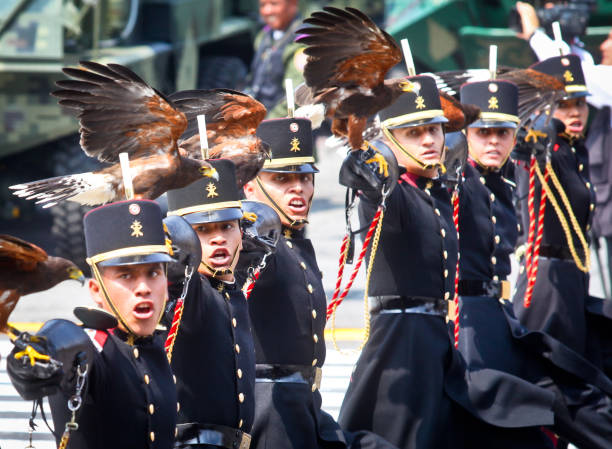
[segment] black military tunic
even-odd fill
[[[176,428],[176,389],[163,347],[163,340],[158,337],[137,338],[131,345],[127,343],[127,334],[117,329],[101,330],[88,329],[87,333],[91,339],[92,351],[95,355],[87,376],[83,405],[77,415],[78,430],[71,433],[68,449],[94,449],[123,448],[127,449],[148,448],[169,449],[173,444]],[[58,445],[65,426],[71,415],[67,407],[67,400],[75,393],[72,382],[71,387],[49,397]],[[52,341],[53,346],[62,347],[61,341]],[[52,320],[47,326],[65,320]]]
[[[252,447],[259,449],[305,449],[347,447],[372,448],[393,448],[389,444],[371,433],[360,432],[345,434],[329,414],[321,410],[321,396],[317,386],[317,377],[324,362],[326,350],[324,336],[326,317],[326,299],[313,247],[309,239],[304,238],[304,232],[286,228],[278,243],[276,252],[256,282],[248,301],[252,321],[257,363],[256,408]]]
[[[371,321],[371,334],[358,361],[341,409],[339,421],[342,427],[349,430],[366,429],[375,432],[401,448],[462,448],[461,423],[463,412],[449,395],[456,392],[454,388],[446,388],[447,373],[452,369],[462,376],[461,368],[454,367],[454,357],[446,325],[444,301],[452,299],[458,249],[456,231],[453,223],[450,196],[446,188],[440,181],[417,177],[404,173],[388,198],[378,249],[372,271],[369,289],[374,309]],[[374,192],[362,192],[359,209],[361,225],[365,226],[371,222],[380,199]]]
[[[237,444],[242,440],[241,432],[250,432],[254,414],[254,392],[255,364],[249,317],[245,298],[241,290],[237,288],[235,283],[227,283],[197,274],[190,282],[181,322],[174,345],[171,362],[172,369],[177,379],[177,389],[180,405],[177,444],[186,444],[196,446],[197,436],[204,429],[213,430],[219,434],[229,432],[233,429],[241,431],[235,435]],[[232,447],[233,441],[228,444],[219,447]]]
[[[588,353],[586,306],[588,294],[588,275],[578,269],[571,255],[564,231],[551,203],[547,201],[537,277],[530,307],[524,307],[524,298],[527,281],[527,274],[522,263],[519,273],[516,292],[513,299],[515,314],[528,329],[546,332],[578,353],[594,360],[596,356]],[[593,215],[595,196],[593,188],[589,181],[587,151],[581,141],[577,141],[573,146],[565,139],[560,139],[551,152],[552,166],[568,198],[582,233],[587,237],[587,233],[590,228]],[[528,230],[528,212],[527,207],[528,185],[528,174],[526,170],[517,168],[517,194],[521,202],[521,225],[525,236]],[[580,258],[584,261],[584,252],[572,228],[575,247]],[[538,212],[540,183],[536,180],[535,212]]]

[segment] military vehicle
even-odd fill
[[[257,1],[247,0],[1,0],[0,5],[0,115],[3,128],[0,137],[0,231],[18,234],[28,223],[35,223],[40,232],[51,233],[57,247],[47,249],[83,264],[82,215],[86,209],[68,201],[44,211],[30,201],[22,200],[10,194],[7,187],[12,184],[71,173],[78,173],[96,168],[97,162],[85,156],[78,144],[78,121],[63,112],[50,92],[55,90],[55,81],[66,78],[60,70],[65,66],[75,66],[83,59],[105,63],[114,62],[130,67],[151,85],[165,93],[192,88],[232,87],[245,78],[252,55],[254,33],[258,30]]]
[[[449,70],[468,68],[488,68],[488,60],[489,46],[495,43],[498,47],[498,64],[517,67],[525,67],[537,61],[526,41],[516,37],[516,31],[509,27],[509,22],[516,0],[386,0],[385,5],[386,29],[395,39],[408,38],[412,52],[418,72]],[[612,2],[605,0],[568,0],[566,4],[588,7],[591,11],[586,32],[581,38],[586,48],[596,59],[599,54],[598,46],[606,38],[612,23]],[[543,0],[524,0],[533,3],[536,8],[545,6]]]

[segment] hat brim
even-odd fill
[[[233,207],[231,208],[224,208],[202,212],[198,212],[182,215],[182,216],[189,224],[193,225],[203,223],[209,223],[234,220],[240,220],[243,216],[242,210],[238,208]]]
[[[306,164],[294,165],[290,165],[278,167],[272,167],[264,168],[261,170],[265,172],[282,173],[319,173],[319,169],[315,165],[311,163],[304,163]]]
[[[499,120],[488,120],[478,119],[469,125],[468,128],[507,128],[516,129],[518,126],[516,122]]]
[[[136,255],[112,258],[98,262],[98,266],[106,267],[109,266],[119,266],[143,264],[162,263],[172,262],[175,260],[170,255],[162,253],[152,253],[148,254]]]
[[[563,97],[563,100],[567,100],[569,99],[585,97],[593,95],[590,92],[586,91],[575,91],[577,92],[566,93],[568,94]]]
[[[428,118],[411,121],[397,125],[387,127],[388,129],[392,129],[407,128],[440,123],[447,123],[448,119],[443,115],[439,115],[431,118]]]

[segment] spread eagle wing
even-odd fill
[[[20,271],[31,271],[35,269],[39,262],[44,262],[49,257],[44,250],[33,244],[10,235],[0,234],[0,266],[3,270]]]
[[[564,83],[558,78],[529,68],[522,69],[500,66],[497,71],[497,79],[513,82],[518,86],[519,96],[519,102],[518,106],[519,112],[520,126],[524,125],[532,114],[541,113],[547,110],[553,111],[557,102],[565,96]],[[485,69],[464,70],[439,72],[428,74],[435,79],[438,87],[441,91],[458,98],[461,85],[468,82],[485,81],[489,79],[490,73]]]
[[[382,84],[388,71],[402,60],[401,50],[395,41],[388,33],[381,29],[366,15],[357,9],[348,6],[345,10],[332,7],[324,7],[323,11],[316,12],[303,21],[310,26],[298,30],[295,34],[302,35],[296,41],[308,45],[304,51],[309,57],[304,69],[306,84],[314,91],[315,97],[330,87],[361,86],[367,89],[371,89]]]
[[[63,72],[73,79],[61,80],[55,84],[61,89],[51,92],[53,96],[60,98],[59,104],[79,119],[81,139],[80,145],[88,156],[95,157],[104,162],[117,163],[119,153],[127,152],[131,159],[140,157],[177,151],[177,141],[187,127],[187,120],[184,114],[176,109],[164,95],[144,82],[140,77],[126,67],[118,64],[109,64],[105,65],[90,61],[80,61],[80,68],[64,68]]]

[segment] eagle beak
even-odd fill
[[[206,177],[212,178],[218,181],[219,179],[219,175],[217,171],[214,167],[201,167],[201,174]]]
[[[85,284],[86,279],[82,271],[80,270],[72,270],[69,275],[70,279],[76,280],[80,282],[81,286]]]

